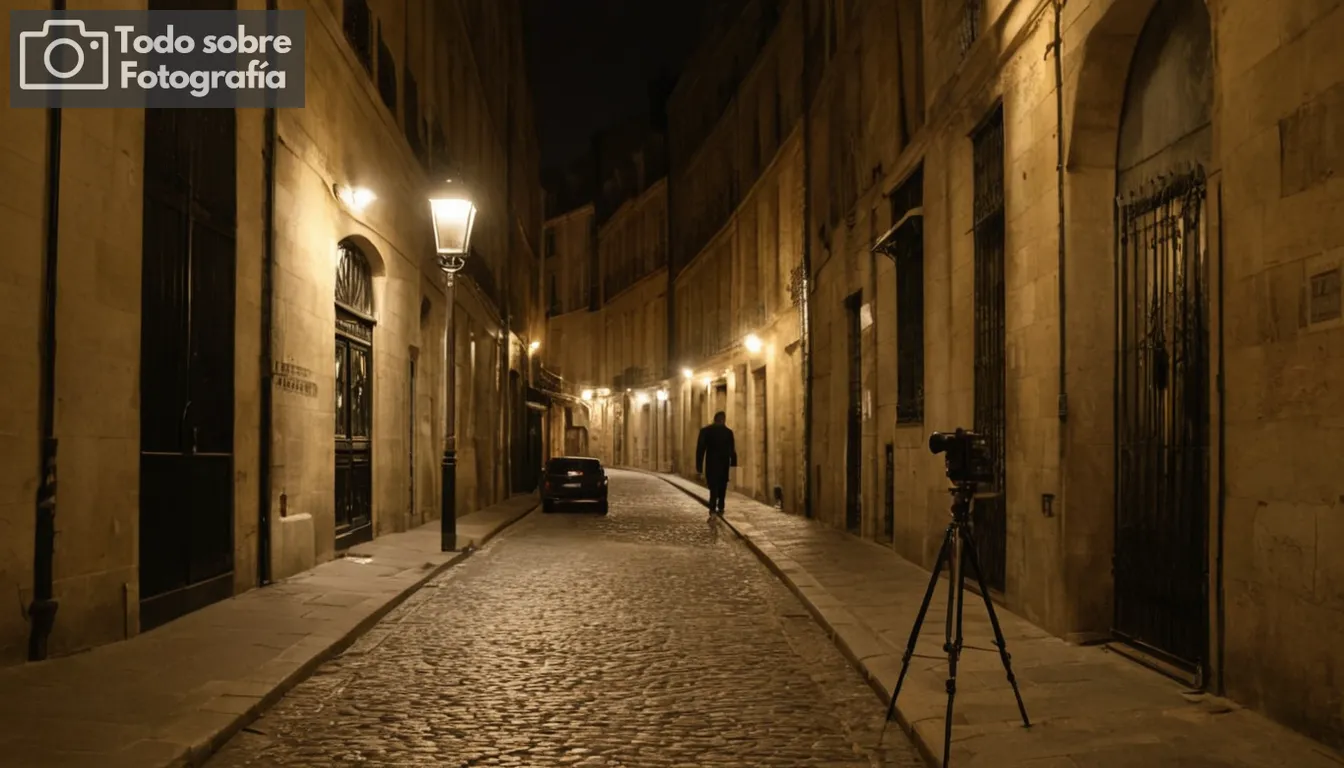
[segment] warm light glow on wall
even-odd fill
[[[760,353],[763,347],[763,342],[756,334],[750,334],[745,337],[743,344],[749,353],[754,355]]]
[[[581,399],[585,401],[590,401],[593,399],[594,393],[592,389],[586,389],[581,392]]]
[[[684,378],[688,379],[693,379],[695,374],[693,370],[689,368],[683,368],[682,371]]]
[[[533,340],[529,345],[529,351],[535,353],[540,347],[540,341]]]
[[[661,389],[656,392],[657,401],[661,402],[665,402],[668,400],[669,394],[667,390]]]
[[[338,184],[334,186],[334,193],[351,212],[357,214],[361,213],[378,198],[375,193],[366,188]]]
[[[712,385],[712,379],[709,377],[703,377],[702,382],[707,389]]]
[[[596,392],[597,395],[601,397],[606,397],[610,396],[611,392],[610,388],[599,388]]]
[[[649,397],[646,392],[640,391],[636,396],[636,400],[637,404],[642,405],[646,405],[649,401]]]

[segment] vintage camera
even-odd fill
[[[994,479],[988,443],[984,436],[958,427],[953,433],[937,432],[932,433],[929,439],[929,449],[934,455],[945,454],[946,476],[954,483],[991,483]]]

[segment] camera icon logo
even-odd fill
[[[92,91],[109,89],[109,36],[107,32],[87,30],[82,20],[48,19],[43,24],[41,31],[24,31],[19,34],[19,89],[31,91]]]

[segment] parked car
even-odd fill
[[[577,503],[595,504],[599,514],[608,514],[608,479],[600,461],[593,457],[552,457],[545,466],[541,496],[543,512],[548,513],[554,512],[559,504]]]

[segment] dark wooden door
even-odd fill
[[[142,631],[233,594],[233,543],[234,331],[236,291],[236,132],[234,110],[146,110],[143,230],[140,420],[141,424],[139,565]]]
[[[339,244],[335,294],[336,308],[336,333],[334,349],[335,474],[334,499],[336,550],[342,551],[373,538],[372,511],[373,343],[373,303],[371,270],[367,258],[354,242],[344,241]]]
[[[848,332],[849,351],[848,380],[848,400],[846,430],[846,527],[851,533],[860,534],[862,526],[861,464],[862,460],[862,391],[861,294],[855,293],[845,300],[849,325]]]

